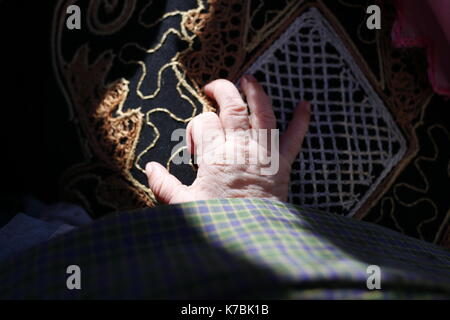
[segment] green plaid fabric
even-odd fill
[[[135,212],[113,214],[94,223],[10,258],[0,265],[0,297],[4,299],[107,299],[130,298],[167,299],[291,298],[295,299],[312,298],[316,299],[353,298],[450,298],[450,252],[431,244],[407,237],[379,226],[331,214],[306,210],[284,203],[262,199],[223,199],[152,208]],[[69,290],[66,285],[67,269],[72,264],[81,268],[81,290]],[[367,285],[368,265],[378,265],[381,270],[381,290],[368,290]]]

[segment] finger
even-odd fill
[[[246,130],[250,127],[247,107],[235,85],[227,80],[221,79],[212,82],[205,86],[205,93],[216,101],[220,109],[220,113],[219,116],[224,129],[234,129],[232,130],[241,129]]]
[[[193,154],[201,155],[222,145],[225,143],[225,137],[220,119],[214,112],[206,112],[197,116],[189,122],[186,133],[188,150]]]
[[[251,112],[250,121],[252,128],[257,129],[276,129],[276,119],[272,107],[271,100],[264,91],[264,89],[252,75],[245,75],[241,80],[241,85],[246,97],[250,112]]]
[[[310,119],[310,103],[306,102],[301,102],[299,106],[295,109],[293,117],[286,130],[281,138],[280,145],[280,154],[286,158],[290,163],[294,162],[301,149],[302,144],[305,136],[308,130]]]
[[[187,191],[184,189],[188,188],[182,184],[177,178],[169,173],[163,166],[156,162],[152,162],[147,164],[146,169],[146,174],[148,178],[149,187],[155,195],[158,200],[164,203],[169,204],[176,203],[176,198],[182,198]]]

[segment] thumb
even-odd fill
[[[156,162],[151,162],[146,165],[146,174],[148,179],[149,187],[155,195],[157,199],[161,202],[168,204],[177,203],[176,198],[180,199],[184,195],[186,186],[183,185],[176,177],[171,174],[160,164]]]

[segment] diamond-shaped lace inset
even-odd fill
[[[326,211],[349,215],[353,215],[392,169],[402,158],[406,151],[406,142],[388,110],[376,93],[336,33],[319,11],[313,8],[302,14],[274,44],[259,58],[247,72],[255,75],[261,82],[272,99],[274,109],[280,130],[284,130],[292,115],[293,108],[302,100],[310,101],[312,105],[312,118],[309,133],[305,140],[302,152],[293,167],[289,199],[293,203]]]

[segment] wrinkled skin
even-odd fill
[[[209,112],[198,115],[189,124],[187,130],[188,150],[197,156],[198,168],[197,178],[191,186],[184,185],[161,165],[155,162],[147,164],[146,169],[150,188],[160,202],[170,204],[221,198],[267,198],[283,201],[287,200],[290,173],[292,164],[300,151],[303,140],[308,128],[310,117],[310,103],[303,102],[296,108],[291,122],[279,141],[279,149],[272,150],[269,143],[263,139],[258,139],[255,129],[276,129],[276,121],[269,98],[254,77],[247,75],[241,79],[241,86],[247,100],[248,108],[234,84],[226,80],[217,80],[212,82],[205,87],[205,93],[218,103],[220,114]],[[270,166],[259,162],[254,150],[264,150],[268,156],[277,156],[279,151],[279,169],[271,174],[262,174],[262,169]],[[248,160],[245,165],[230,161],[230,153],[236,149],[234,156]]]

